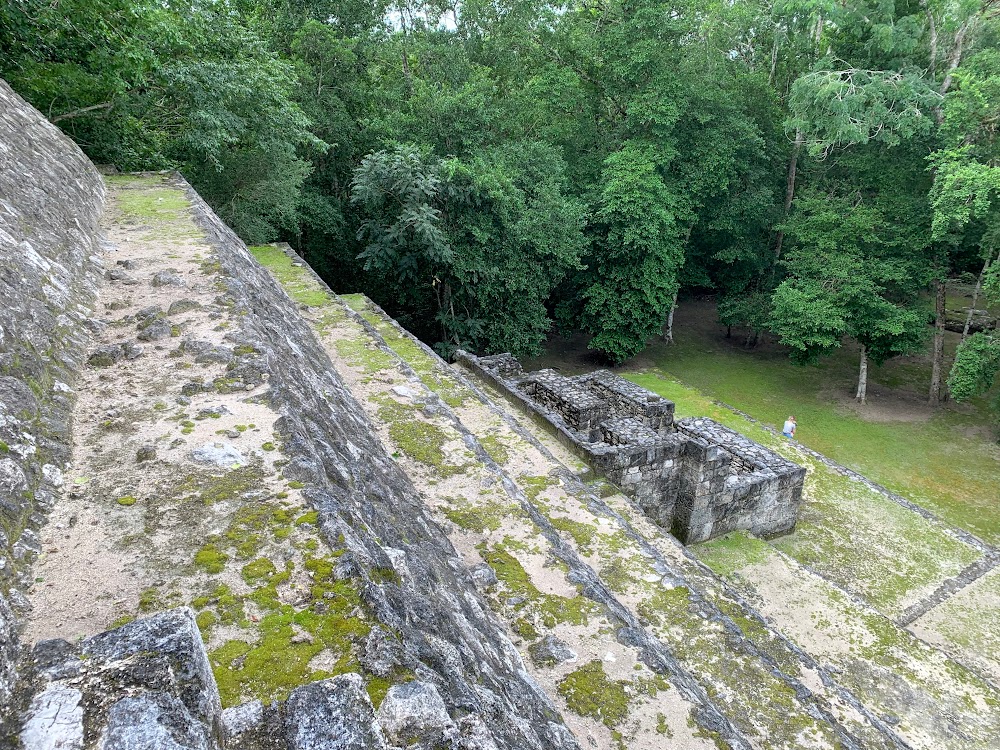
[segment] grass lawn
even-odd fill
[[[854,347],[846,347],[817,366],[791,365],[783,348],[768,340],[752,352],[744,350],[738,335],[726,340],[725,329],[717,325],[714,306],[710,301],[691,301],[679,306],[674,347],[657,342],[618,371],[649,387],[654,384],[644,379],[662,373],[698,389],[704,396],[726,402],[773,426],[779,426],[790,413],[796,416],[799,426],[797,438],[806,445],[863,474],[940,515],[947,522],[966,529],[993,543],[1000,543],[1000,452],[986,415],[984,402],[967,405],[950,404],[931,410],[924,402],[931,367],[925,355],[897,359],[870,371],[869,404],[863,408],[852,401],[857,363]],[[592,369],[597,364],[581,339],[554,341],[544,356],[526,363],[526,367],[558,367],[565,371]],[[678,411],[720,418],[719,410],[700,397],[693,400],[680,389],[673,395],[661,379],[655,389],[678,401]],[[949,334],[948,346],[953,352],[958,336]],[[719,420],[745,431],[726,417]]]

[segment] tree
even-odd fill
[[[583,241],[583,205],[563,193],[562,164],[554,151],[536,142],[480,151],[466,162],[455,158],[441,159],[407,146],[371,154],[362,161],[353,181],[352,202],[365,213],[361,233],[367,244],[360,256],[367,270],[391,274],[398,285],[396,304],[405,309],[432,308],[439,328],[438,349],[446,355],[460,346],[486,352],[510,351],[519,356],[537,352],[550,324],[545,305],[551,291],[570,270],[576,268]]]
[[[642,350],[647,340],[662,329],[678,288],[678,272],[683,261],[684,229],[678,226],[676,211],[682,199],[667,188],[657,169],[652,147],[632,142],[606,159],[600,202],[596,217],[598,236],[588,272],[589,283],[584,291],[584,326],[595,335],[588,346],[605,354],[614,362],[621,362]]]
[[[800,196],[784,230],[795,244],[784,262],[790,276],[774,291],[772,325],[782,342],[791,347],[794,360],[811,363],[837,349],[845,336],[855,340],[861,348],[856,400],[866,403],[869,361],[879,365],[890,357],[916,350],[923,343],[924,317],[915,304],[918,286],[904,256],[888,236],[892,230],[878,210],[840,196],[811,193]],[[872,241],[882,235],[882,242]]]

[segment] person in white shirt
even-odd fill
[[[796,427],[796,421],[794,416],[789,416],[785,422],[782,429],[782,433],[785,437],[794,438]]]

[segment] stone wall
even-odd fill
[[[103,208],[104,186],[100,176],[81,150],[0,80],[0,347],[0,718],[11,706],[18,646],[16,614],[28,604],[22,592],[30,581],[30,564],[39,552],[38,531],[54,501],[68,454],[74,378],[82,363],[99,268],[95,254],[101,240],[97,224]]]
[[[629,494],[647,515],[686,544],[700,542],[740,529],[765,537],[786,533],[794,529],[806,470],[710,419],[685,419],[674,422],[674,404],[605,370],[569,378],[548,369],[526,374],[509,354],[481,358],[460,351],[455,359],[511,397],[513,403],[554,431],[557,437],[595,470]]]

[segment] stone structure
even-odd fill
[[[481,358],[461,351],[456,359],[511,397],[527,412],[551,427],[559,438],[594,469],[631,495],[651,518],[686,544],[701,542],[735,530],[746,530],[764,538],[792,531],[801,501],[805,469],[708,418],[686,418],[674,422],[674,403],[605,370],[567,378],[551,370],[526,373],[509,353]]]
[[[11,705],[17,655],[16,613],[28,605],[23,592],[31,581],[30,564],[40,551],[38,532],[62,482],[61,468],[67,460],[75,374],[82,365],[99,270],[95,257],[100,241],[98,222],[103,209],[104,186],[99,174],[76,146],[0,81],[0,327],[0,707]]]

